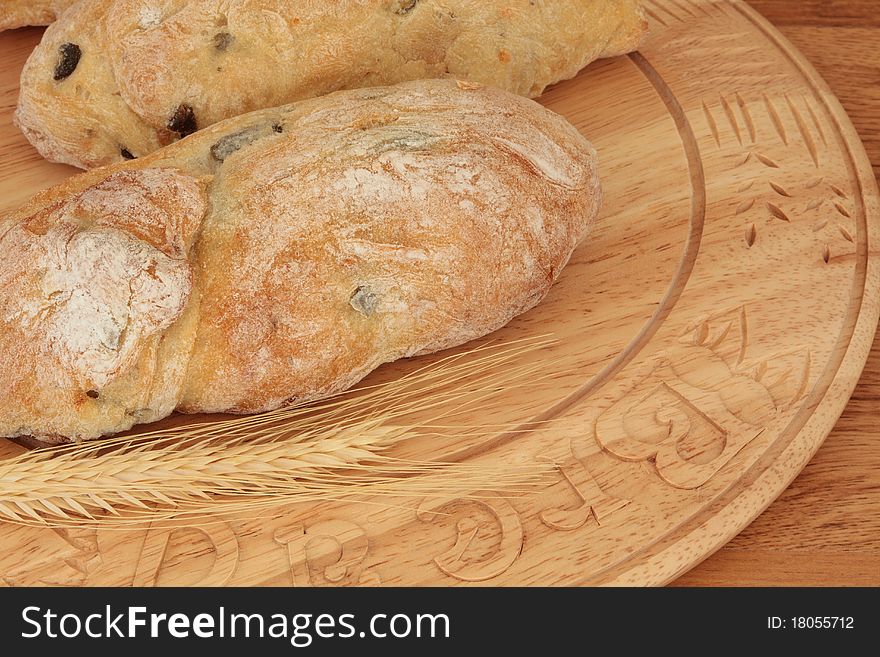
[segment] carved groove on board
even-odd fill
[[[734,112],[732,107],[722,93],[720,97],[721,106],[735,135],[741,146],[743,143],[742,133]]]
[[[688,6],[683,0],[665,0],[692,18],[696,18],[696,15]],[[686,19],[682,19],[683,23]]]
[[[791,222],[790,217],[778,206],[772,203],[768,203],[767,207],[773,217],[782,221],[787,222]]]
[[[664,0],[643,0],[643,3],[646,7],[651,6],[658,12],[662,12],[670,17],[675,21],[681,23],[685,23],[686,19],[670,9]],[[665,26],[668,26],[668,23],[664,23]]]
[[[699,255],[707,213],[707,189],[704,167],[697,138],[687,114],[674,94],[657,70],[640,51],[628,54],[629,58],[651,84],[673,118],[687,161],[690,181],[691,211],[687,240],[678,270],[650,320],[634,340],[630,343],[598,373],[576,390],[550,408],[534,417],[531,422],[482,442],[476,452],[466,449],[447,456],[455,461],[466,458],[472,453],[481,453],[492,446],[499,445],[517,437],[524,431],[532,429],[534,423],[557,417],[582,402],[611,380],[639,355],[675,308],[688,283]]]
[[[597,374],[582,386],[546,411],[533,418],[532,422],[538,422],[559,416],[583,401],[608,382],[634,360],[653,337],[667,317],[673,312],[691,276],[699,253],[706,221],[707,203],[707,193],[705,173],[697,139],[687,114],[680,103],[654,66],[638,51],[627,56],[653,86],[673,118],[687,158],[691,198],[691,213],[687,240],[679,268],[650,320],[634,341],[629,344]],[[518,436],[530,424],[526,424],[482,443],[479,452]],[[459,459],[467,456],[469,451],[455,453],[451,458]]]
[[[782,186],[770,180],[769,184],[772,190],[779,195],[787,198],[791,198],[791,194]]]
[[[788,144],[788,137],[783,123],[778,111],[766,92],[763,95],[765,106],[772,125],[782,141],[787,146]]]
[[[644,4],[644,8],[647,15],[652,19],[656,21],[666,28],[669,25],[663,18],[647,5],[647,0]]]
[[[699,0],[689,0],[692,7],[697,9],[707,17],[713,17],[712,12],[706,7],[705,3]],[[713,6],[717,7],[717,5],[713,5]]]
[[[756,202],[754,198],[741,202],[736,209],[735,214],[739,215],[749,211],[753,208]]]
[[[702,106],[710,131],[718,147],[721,148],[721,141],[717,123],[708,106],[704,100]]]
[[[755,152],[755,157],[765,166],[769,168],[778,169],[781,167],[776,161],[769,157],[759,152]]]
[[[817,131],[824,146],[828,146],[827,138],[821,124],[809,99],[805,96],[803,96],[804,102],[813,123]]]
[[[820,165],[819,156],[817,144],[804,119],[794,102],[786,92],[785,97],[808,151],[817,169]]]
[[[755,243],[757,239],[757,231],[756,226],[753,222],[746,230],[746,242],[748,247],[751,248]]]
[[[753,145],[756,141],[756,130],[754,122],[746,102],[742,97],[738,91],[735,95],[737,102],[744,119],[750,137],[750,141]]]

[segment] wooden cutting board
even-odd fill
[[[477,443],[460,437],[414,445],[406,455],[494,464],[550,459],[560,466],[554,484],[514,498],[465,488],[446,499],[402,500],[398,506],[357,504],[289,505],[252,518],[236,517],[179,528],[158,524],[131,531],[32,529],[0,524],[0,583],[15,584],[163,585],[482,584],[662,584],[683,573],[732,538],[781,493],[816,451],[842,411],[866,360],[878,318],[878,191],[866,154],[839,103],[801,55],[745,3],[727,0],[645,0],[653,33],[640,54],[600,63],[548,92],[541,102],[567,117],[595,142],[602,160],[606,205],[592,238],[579,250],[544,303],[497,334],[501,341],[552,332],[559,343],[542,356],[555,375],[551,384],[508,394],[498,414],[506,423],[545,419],[542,429]],[[41,32],[30,30],[0,34],[0,211],[15,206],[32,193],[73,173],[71,169],[42,162],[11,125],[19,69]],[[372,380],[396,377],[420,365],[421,359],[384,367]],[[17,454],[21,447],[0,443],[0,458]]]

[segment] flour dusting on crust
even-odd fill
[[[39,316],[44,318],[46,338],[50,349],[60,364],[70,370],[81,385],[99,389],[107,385],[118,372],[130,364],[142,339],[167,328],[181,313],[191,291],[191,276],[185,261],[171,259],[156,249],[116,229],[98,229],[69,234],[69,231],[53,230],[46,236],[52,243],[55,258],[49,263],[42,281],[42,295],[47,303],[23,309],[22,320],[32,322]]]
[[[0,429],[6,435],[54,435],[92,437],[133,424],[136,419],[169,412],[176,404],[176,391],[184,377],[186,360],[167,353],[163,363],[156,363],[163,337],[183,315],[193,293],[194,277],[188,254],[207,207],[203,180],[167,168],[115,171],[79,192],[27,215],[0,223],[0,356],[7,365],[0,382],[0,394],[20,401],[0,415]],[[163,389],[152,389],[155,381],[163,381]],[[189,345],[180,356],[189,356]]]

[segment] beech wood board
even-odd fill
[[[446,458],[498,465],[551,459],[559,473],[546,488],[513,497],[465,489],[447,499],[399,500],[395,506],[358,504],[286,505],[252,517],[208,518],[187,528],[159,523],[134,530],[50,530],[0,524],[0,584],[141,585],[656,585],[671,581],[724,545],[778,497],[817,450],[843,410],[867,358],[878,319],[878,191],[868,158],[839,102],[805,59],[765,20],[739,0],[645,0],[653,33],[639,54],[596,63],[576,78],[551,88],[540,102],[565,116],[593,141],[600,153],[606,201],[598,224],[543,303],[491,337],[502,341],[551,333],[559,343],[539,356],[558,370],[551,383],[509,393],[491,419],[511,423],[546,420],[542,428],[489,441],[460,438],[416,443],[399,453],[420,458]],[[32,29],[0,34],[0,211],[14,208],[33,193],[73,174],[72,168],[44,163],[11,124],[21,66],[42,32]],[[402,375],[427,362],[416,359],[383,367],[367,383]],[[7,441],[0,443],[0,459],[24,449]]]

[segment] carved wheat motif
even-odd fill
[[[823,241],[820,247],[822,260],[825,264],[829,264],[836,254],[841,255],[851,251],[856,242],[855,236],[851,228],[846,225],[853,221],[852,213],[847,205],[850,201],[849,196],[843,189],[834,184],[828,184],[828,188],[833,195],[828,199],[813,199],[806,207],[806,212],[820,213],[820,218],[812,225],[812,231]],[[808,184],[813,190],[819,185],[824,184],[825,180],[821,178]],[[831,207],[836,214],[837,218],[829,218],[827,207]],[[839,247],[833,247],[834,240],[838,241]]]
[[[720,95],[714,111],[712,102],[704,99],[701,105],[709,132],[718,149],[738,152],[723,156],[735,160],[734,167],[741,168],[756,164],[763,168],[763,175],[752,170],[748,178],[737,183],[736,193],[741,197],[755,188],[755,182],[766,185],[764,194],[755,192],[745,198],[739,198],[733,212],[744,219],[743,234],[746,248],[753,248],[757,242],[761,223],[755,221],[755,212],[764,211],[767,220],[792,224],[802,216],[809,220],[812,232],[817,234],[822,262],[831,263],[837,249],[846,250],[846,245],[856,244],[856,237],[847,222],[853,219],[850,197],[844,189],[819,175],[805,183],[802,189],[810,193],[798,210],[790,206],[800,198],[799,191],[785,176],[784,161],[780,159],[781,149],[803,145],[814,168],[822,169],[822,148],[827,147],[827,138],[818,113],[806,96],[785,94],[775,100],[766,91],[752,102],[740,91]],[[823,197],[820,189],[824,184],[830,192]],[[834,216],[810,216],[824,212]],[[835,240],[842,240],[840,248],[834,245]],[[761,138],[771,138],[770,144]]]

